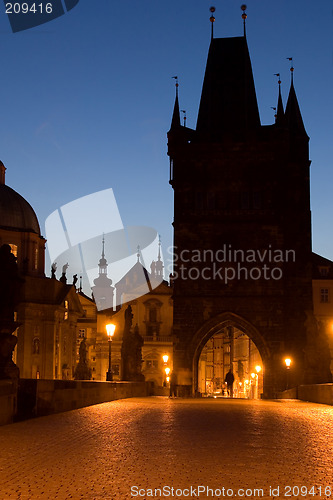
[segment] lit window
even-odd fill
[[[37,270],[38,268],[38,255],[39,257],[38,251],[38,247],[35,247],[34,252],[34,270]]]
[[[320,302],[323,303],[328,303],[329,301],[329,289],[327,288],[322,288],[320,291]]]
[[[64,303],[65,311],[64,316],[64,320],[68,320],[68,314],[69,304],[67,300],[65,300]]]

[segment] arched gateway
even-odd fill
[[[221,348],[226,345],[228,356],[227,362],[225,359],[225,352],[221,359],[222,369],[218,375],[221,380],[220,387],[222,386],[225,378],[226,371],[231,368],[237,378],[237,368],[236,363],[241,363],[242,369],[244,369],[242,361],[246,363],[246,370],[241,377],[242,383],[247,382],[251,383],[251,375],[259,376],[255,371],[255,367],[259,364],[261,372],[260,375],[263,379],[263,394],[270,393],[271,386],[270,377],[270,362],[272,354],[264,338],[254,326],[243,318],[238,315],[228,312],[220,314],[204,323],[194,336],[189,346],[189,350],[193,353],[193,394],[198,395],[203,395],[203,389],[200,385],[199,380],[199,360],[208,341],[217,336],[222,337],[223,342],[221,346],[212,346],[213,350]],[[239,356],[235,351],[234,347],[240,337],[246,337],[249,342],[249,348]],[[251,343],[259,356],[252,355],[251,361]],[[249,396],[249,394],[245,394],[241,391],[243,396]]]
[[[212,36],[207,62],[196,128],[192,129],[181,125],[177,87],[171,127],[168,133],[168,154],[170,158],[170,183],[174,191],[174,273],[173,280],[174,322],[174,369],[177,374],[180,394],[196,394],[198,380],[198,360],[204,344],[218,330],[233,327],[245,332],[258,348],[264,364],[264,397],[272,397],[285,388],[286,368],[282,361],[287,355],[293,359],[293,368],[290,372],[290,384],[329,382],[330,372],[313,314],[311,228],[308,137],[305,130],[292,79],[285,111],[279,91],[275,124],[261,125],[247,41],[245,34],[240,37],[218,39]]]

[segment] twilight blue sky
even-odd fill
[[[43,233],[45,220],[51,212],[75,199],[106,188],[113,188],[124,225],[149,225],[161,233],[165,258],[167,248],[172,242],[173,192],[168,183],[169,165],[166,153],[166,133],[169,129],[175,93],[173,75],[179,75],[180,108],[187,110],[187,126],[195,128],[197,114],[210,36],[209,7],[213,4],[216,8],[215,37],[242,35],[241,1],[229,0],[153,0],[80,0],[79,4],[67,14],[39,27],[13,34],[2,3],[0,9],[1,97],[0,101],[1,123],[0,158],[7,167],[6,183],[26,198],[36,211]],[[333,4],[331,0],[247,0],[247,33],[262,124],[270,124],[274,121],[272,108],[277,102],[277,83],[274,73],[281,72],[283,100],[285,105],[290,85],[289,56],[294,58],[294,82],[306,129],[310,137],[311,181],[313,228],[313,250],[333,260],[333,167],[332,163],[333,121]]]

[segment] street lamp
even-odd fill
[[[290,358],[287,358],[283,361],[285,361],[286,368],[289,369],[290,369],[291,363],[292,362]]]
[[[167,354],[163,355],[162,357],[164,364],[167,364],[169,357]]]
[[[288,391],[289,387],[289,373],[290,367],[292,363],[292,360],[289,358],[285,358],[284,362],[285,362],[286,367],[287,371],[287,377],[286,388]]]
[[[114,334],[116,326],[115,324],[107,324],[106,326],[107,336],[108,334],[109,352],[109,367],[107,372],[106,373],[106,380],[108,381],[112,381],[113,379],[112,369],[111,362],[111,348],[112,338]]]

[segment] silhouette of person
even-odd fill
[[[233,390],[234,376],[232,370],[232,368],[230,368],[230,369],[227,373],[225,379],[225,381],[227,385],[227,389],[228,395],[229,397],[233,397]]]
[[[171,373],[170,380],[170,397],[176,397],[177,387],[177,376],[175,372],[174,371]]]

